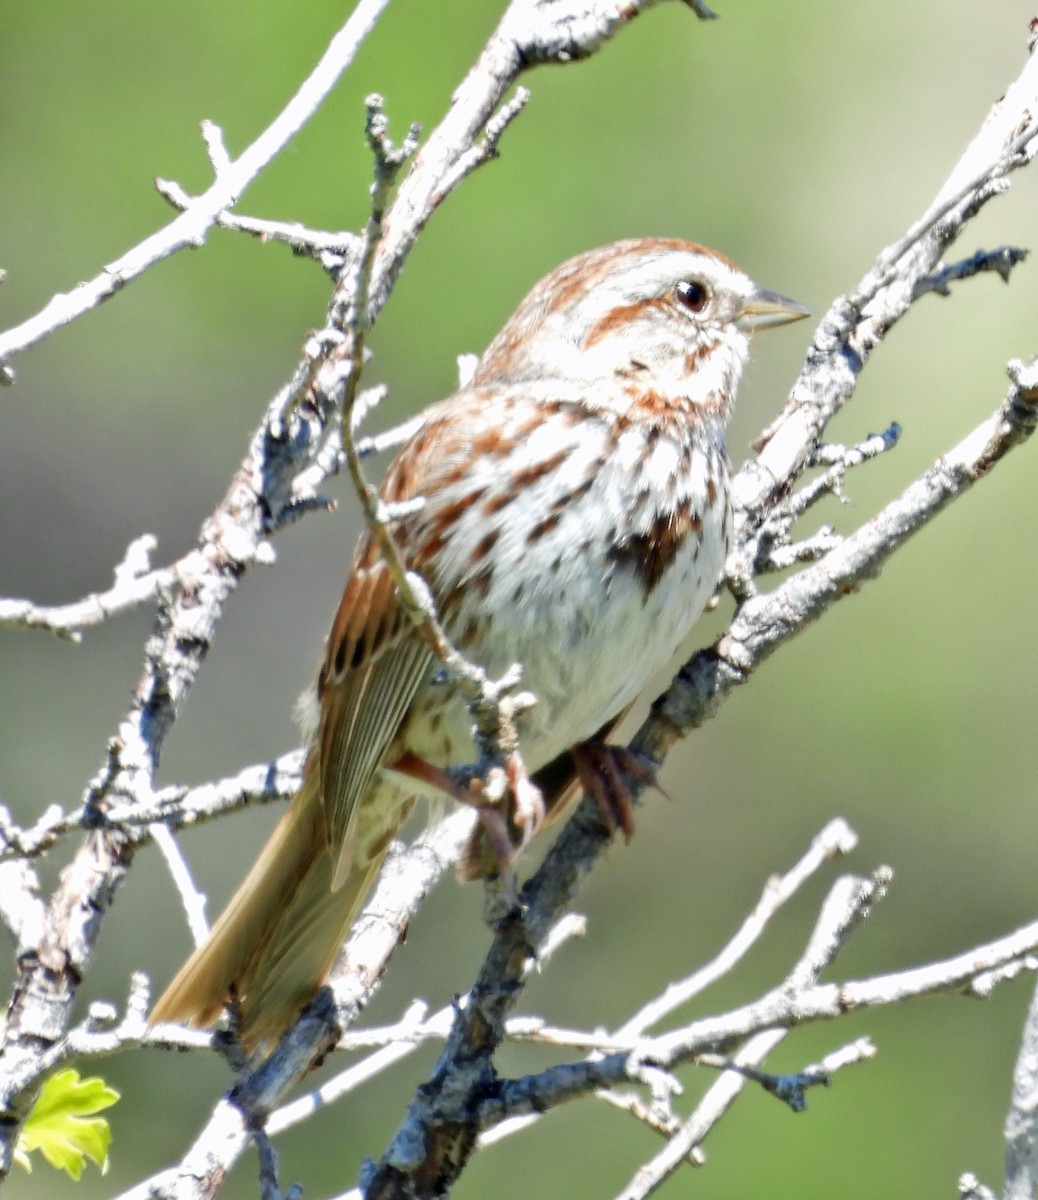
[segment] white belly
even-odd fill
[[[522,665],[522,688],[537,696],[537,705],[521,717],[519,726],[526,766],[533,771],[614,719],[635,699],[650,677],[667,664],[704,609],[721,579],[728,538],[727,460],[719,441],[713,453],[691,452],[666,438],[655,439],[648,454],[643,434],[608,443],[604,428],[571,449],[562,468],[502,505],[499,536],[481,571],[473,571],[468,549],[487,533],[486,515],[474,511],[470,530],[461,521],[451,542],[459,551],[454,577],[463,599],[451,612],[447,631],[465,654],[497,678],[516,662]],[[684,513],[694,528],[660,559],[639,560],[639,537],[622,555],[614,551],[618,528],[636,533],[657,527],[669,511]],[[415,730],[414,752],[440,765],[448,744],[471,747],[470,718],[457,700],[427,738]],[[455,761],[471,761],[471,754],[451,757]],[[545,449],[532,446],[531,458]]]

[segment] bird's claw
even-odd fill
[[[610,831],[620,828],[628,841],[633,834],[635,826],[632,794],[623,775],[628,774],[646,786],[661,790],[658,782],[656,764],[626,747],[613,745],[602,742],[588,741],[574,747],[572,753],[581,784],[595,800],[604,824]]]

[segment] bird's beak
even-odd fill
[[[811,315],[808,308],[790,299],[763,289],[759,289],[747,298],[736,321],[737,327],[747,333],[780,325],[806,318]]]

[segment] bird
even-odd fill
[[[428,585],[442,627],[456,649],[494,678],[520,663],[522,685],[537,701],[516,717],[524,775],[509,778],[524,800],[508,824],[524,842],[578,779],[596,795],[606,823],[630,834],[634,824],[619,775],[633,764],[607,738],[653,675],[668,663],[720,585],[732,533],[731,470],[724,437],[754,332],[808,317],[806,307],[757,285],[725,256],[677,238],[643,237],[615,242],[568,259],[535,285],[495,337],[460,390],[430,408],[388,468],[379,492],[388,505],[421,500],[390,527],[400,557]],[[393,840],[419,798],[445,790],[459,796],[448,769],[476,761],[472,719],[429,644],[409,619],[372,531],[360,537],[314,684],[299,703],[307,755],[301,785],[252,869],[211,930],[157,1001],[149,1021],[209,1026],[233,997],[241,1043],[249,1050],[274,1043],[323,983]],[[488,822],[483,836],[501,856],[501,832]]]

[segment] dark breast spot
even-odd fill
[[[486,598],[489,592],[493,577],[493,567],[489,565],[483,565],[471,578],[467,584],[473,593],[482,598]]]
[[[527,536],[527,543],[532,545],[556,528],[562,519],[563,511],[562,506],[557,506],[551,513],[532,527]]]
[[[510,492],[502,492],[487,499],[483,505],[483,513],[488,516],[492,516],[499,512],[510,504],[514,497]]]
[[[615,539],[609,555],[612,561],[633,570],[641,582],[645,591],[645,599],[654,590],[672,564],[689,537],[700,538],[702,533],[702,519],[692,509],[690,501],[686,501],[675,510],[657,514],[648,531],[631,534]]]
[[[497,529],[492,529],[479,541],[472,551],[472,558],[474,562],[480,561],[487,557],[493,549],[500,536],[501,531],[498,527]]]
[[[562,449],[547,458],[515,472],[509,478],[510,491],[514,494],[528,488],[538,480],[555,472],[559,469],[569,456],[569,449]]]

